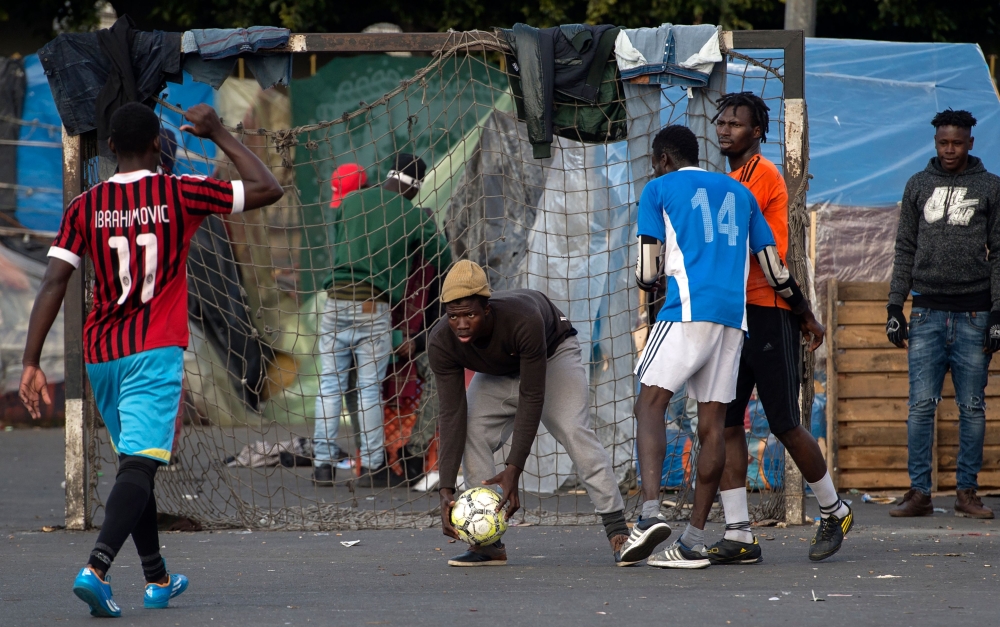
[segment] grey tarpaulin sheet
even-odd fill
[[[446,212],[446,230],[458,254],[489,268],[492,289],[532,288],[546,293],[569,317],[579,332],[584,362],[590,369],[594,427],[612,458],[617,478],[622,481],[631,467],[634,434],[632,370],[634,355],[631,333],[638,296],[631,277],[633,206],[629,201],[628,169],[625,142],[609,145],[586,145],[556,137],[552,159],[533,160],[525,126],[506,113],[496,112],[485,123],[477,149],[470,158]],[[526,465],[523,485],[527,490],[550,493],[575,476],[565,451],[542,426]]]

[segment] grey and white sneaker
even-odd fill
[[[711,563],[706,554],[702,551],[686,548],[677,541],[663,551],[648,558],[647,564],[654,567],[676,569],[700,569],[709,567]]]
[[[658,517],[647,519],[639,518],[633,526],[628,539],[616,558],[616,566],[628,566],[633,565],[650,556],[658,545],[665,541],[670,535],[672,531],[663,515],[659,513]]]

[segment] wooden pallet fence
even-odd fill
[[[893,346],[886,340],[885,329],[888,283],[841,282],[832,279],[828,283],[827,317],[829,341],[827,367],[827,463],[838,489],[905,489],[909,487],[907,468],[907,432],[908,368],[906,351]],[[954,387],[948,373],[945,380],[935,422],[933,490],[955,489],[955,473],[959,440],[958,411],[954,398]],[[1000,358],[995,358],[991,364],[987,391],[987,419],[983,466],[979,479],[981,488],[1000,488],[1000,386]],[[911,306],[909,300],[903,308],[909,320]]]

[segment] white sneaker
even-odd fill
[[[411,488],[416,491],[425,492],[430,492],[437,488],[440,476],[438,471],[432,471],[427,473],[416,482]]]
[[[692,550],[685,547],[677,541],[663,551],[650,556],[647,560],[647,565],[660,568],[681,569],[700,569],[709,567],[711,563],[703,551],[703,547]]]

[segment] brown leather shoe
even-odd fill
[[[933,506],[930,495],[922,493],[914,489],[911,489],[906,492],[900,505],[890,510],[891,517],[909,517],[928,516],[933,514]]]
[[[954,508],[955,515],[961,517],[966,517],[978,519],[994,519],[994,512],[989,508],[983,505],[983,502],[974,489],[962,489],[957,491],[957,496]]]
[[[467,567],[490,566],[502,566],[507,564],[507,559],[505,546],[498,541],[491,545],[476,545],[470,546],[469,550],[462,554],[448,560],[448,566]]]

